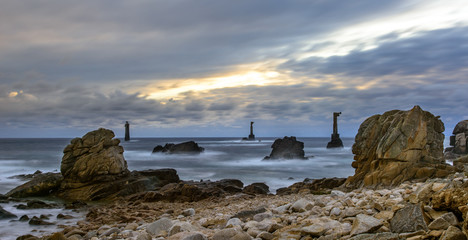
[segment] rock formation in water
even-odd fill
[[[286,136],[282,139],[276,139],[272,146],[271,145],[272,151],[270,155],[265,157],[264,160],[269,160],[290,159],[299,159],[306,160],[304,149],[304,143],[296,140],[296,137],[293,136],[289,137]]]
[[[468,120],[463,120],[465,121],[460,121],[455,127],[452,133],[452,136],[450,136],[450,146],[452,146],[445,149],[445,154],[446,158],[451,159],[453,159],[459,157],[459,156],[468,154],[468,150],[467,146],[468,140]]]
[[[386,112],[381,115],[375,115],[365,120],[361,125],[355,138],[355,143],[352,150],[355,155],[352,165],[355,169],[355,175],[348,178],[345,184],[348,187],[375,186],[383,185],[386,186],[399,184],[404,181],[413,179],[424,180],[431,177],[443,177],[454,171],[454,168],[446,164],[443,156],[444,124],[440,119],[429,112],[422,110],[419,106],[415,106],[414,108],[408,111],[395,110]]]
[[[130,172],[127,168],[127,164],[123,155],[123,148],[119,145],[120,141],[117,139],[113,139],[114,134],[111,130],[101,129],[90,132],[81,138],[74,138],[69,145],[65,147],[61,165],[61,174],[57,173],[47,173],[34,176],[32,180],[8,192],[6,196],[18,197],[55,196],[69,200],[81,200],[85,201],[107,199],[111,199],[120,196],[124,196],[161,187],[169,183],[174,183],[179,182],[179,177],[174,169],[166,169],[139,171]]]
[[[331,141],[327,143],[327,148],[342,148],[343,146],[342,139],[341,141],[340,136],[338,132],[337,117],[342,113],[340,112],[334,112],[333,115],[333,132],[331,136]]]
[[[157,153],[159,152],[171,154],[193,154],[200,153],[204,151],[204,147],[199,147],[198,144],[193,141],[188,141],[190,142],[185,142],[177,144],[169,143],[165,144],[165,146],[160,145],[156,146],[153,150],[153,153]]]

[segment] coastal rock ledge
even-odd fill
[[[345,183],[346,187],[356,188],[361,187],[395,186],[407,180],[418,180],[423,181],[429,178],[446,176],[454,171],[453,167],[445,163],[443,151],[444,132],[445,128],[443,123],[440,119],[429,112],[422,110],[419,106],[415,106],[414,108],[408,111],[396,110],[388,111],[381,115],[375,115],[365,120],[361,125],[356,136],[352,151],[355,155],[352,167],[356,169],[354,176],[349,177]]]
[[[84,201],[107,200],[140,192],[159,188],[170,183],[178,183],[180,180],[175,169],[165,169],[138,171],[130,172],[127,168],[127,163],[124,158],[123,153],[124,151],[118,139],[113,139],[115,135],[111,130],[101,128],[88,133],[81,138],[74,138],[69,145],[65,147],[61,165],[61,173],[47,173],[35,175],[32,180],[8,192],[6,196],[13,197],[31,197],[54,196],[68,200],[80,200]]]

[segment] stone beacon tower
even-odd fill
[[[340,138],[338,133],[337,118],[341,113],[342,112],[334,112],[333,115],[333,132],[331,136],[331,141],[327,143],[327,148],[342,148],[343,146],[342,140]]]
[[[130,139],[130,125],[128,121],[126,121],[125,126],[125,141],[129,141]]]
[[[248,140],[255,140],[255,135],[253,133],[253,126],[254,122],[251,122],[250,125],[250,135],[248,136]]]

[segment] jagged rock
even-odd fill
[[[383,225],[383,221],[374,217],[363,214],[358,214],[355,219],[352,226],[351,233],[352,236],[363,233],[372,233]]]
[[[0,219],[16,218],[17,217],[16,215],[9,212],[5,210],[0,206]]]
[[[334,177],[334,178],[311,179],[306,179],[302,182],[298,182],[286,188],[280,188],[276,190],[277,195],[281,195],[294,194],[302,192],[318,193],[318,194],[322,193],[326,193],[333,189],[338,187],[342,185],[346,180],[346,178],[339,178]]]
[[[274,143],[271,145],[272,151],[269,156],[265,156],[264,160],[268,160],[289,159],[301,159],[306,160],[304,149],[304,143],[296,140],[296,137],[293,136],[289,137],[286,136],[282,139],[276,139]]]
[[[269,186],[264,183],[252,183],[244,188],[242,192],[248,194],[254,195],[258,194],[262,194],[264,195],[269,193]]]
[[[165,144],[165,146],[158,145],[153,149],[153,153],[161,152],[171,154],[187,154],[200,153],[204,151],[204,148],[198,146],[198,144],[193,141],[187,141],[189,142],[185,142],[177,144],[169,143]]]
[[[6,195],[10,197],[15,197],[20,198],[31,197],[46,196],[58,190],[60,186],[63,179],[62,175],[59,173],[41,173],[39,174],[35,174],[31,181],[25,183],[9,191]]]
[[[61,172],[64,178],[64,182],[70,185],[100,181],[112,181],[128,174],[127,163],[123,156],[123,147],[119,146],[120,140],[112,138],[116,135],[110,130],[101,128],[88,133],[81,138],[74,138],[69,145],[65,147],[61,165]]]
[[[395,213],[393,217],[390,221],[390,225],[392,232],[401,233],[411,232],[415,232],[421,230],[428,231],[427,222],[428,222],[428,218],[425,214],[421,203],[417,204],[411,204],[399,210]]]
[[[463,232],[459,229],[457,227],[451,226],[450,226],[445,233],[445,234],[442,235],[441,240],[466,240],[467,238]]]
[[[448,159],[452,159],[468,154],[468,150],[467,146],[468,140],[468,120],[464,120],[457,123],[452,133],[453,134],[450,138],[450,143],[451,147],[446,148],[445,153],[446,158]]]
[[[454,171],[453,167],[446,164],[443,156],[444,124],[440,119],[429,112],[422,110],[419,106],[415,106],[414,108],[408,111],[395,110],[386,112],[381,115],[375,115],[367,119],[362,123],[356,136],[352,150],[355,155],[352,165],[355,169],[355,175],[348,178],[345,184],[346,187],[355,188],[365,186],[395,186],[405,181],[414,179],[423,181],[432,177],[444,177]]]

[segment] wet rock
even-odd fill
[[[26,215],[24,215],[20,217],[19,220],[20,221],[29,221],[30,218]]]
[[[353,222],[351,233],[352,236],[363,233],[372,233],[383,225],[383,221],[374,217],[362,214],[358,214]]]
[[[63,178],[60,173],[44,173],[42,174],[38,174],[33,177],[31,181],[25,183],[9,191],[6,195],[9,197],[23,198],[28,197],[34,197],[47,196],[52,193],[56,192],[59,188],[62,182]]]
[[[198,144],[193,141],[189,141],[187,142],[180,143],[178,144],[168,143],[164,146],[159,145],[157,146],[153,149],[153,153],[157,153],[159,152],[171,154],[189,154],[200,153],[204,151],[204,148],[198,146]]]
[[[392,232],[399,233],[411,232],[415,232],[421,230],[428,231],[427,223],[428,219],[423,210],[422,203],[418,204],[410,204],[402,209],[398,210],[390,221],[390,225]]]
[[[269,193],[269,186],[264,183],[252,183],[244,188],[242,192],[248,194],[255,195],[259,194],[264,195]]]
[[[225,229],[218,231],[213,235],[212,240],[250,240],[252,239],[251,236],[244,232],[240,230],[233,228],[228,228],[230,229]]]
[[[346,180],[346,178],[337,178],[333,178],[311,179],[306,178],[303,182],[298,182],[286,188],[281,188],[276,191],[277,195],[285,195],[299,193],[304,193],[302,192],[317,194],[326,194],[331,192],[331,190],[342,185]]]
[[[74,217],[70,215],[65,215],[61,213],[60,213],[55,217],[58,219],[73,219]]]
[[[271,145],[272,151],[269,156],[265,156],[264,160],[268,160],[289,159],[301,159],[306,160],[304,149],[304,143],[296,140],[296,137],[293,136],[289,137],[286,136],[282,139],[276,139],[272,146]]]
[[[35,216],[33,217],[29,220],[29,224],[32,225],[53,225],[53,223],[45,221],[42,219]]]
[[[68,240],[67,237],[65,237],[63,233],[59,232],[57,232],[53,234],[46,240]]]
[[[28,235],[23,235],[18,237],[18,238],[15,239],[17,240],[39,240],[41,239],[37,237],[30,234],[26,234]]]
[[[17,218],[17,216],[5,210],[0,206],[0,219],[6,219],[13,218]]]

